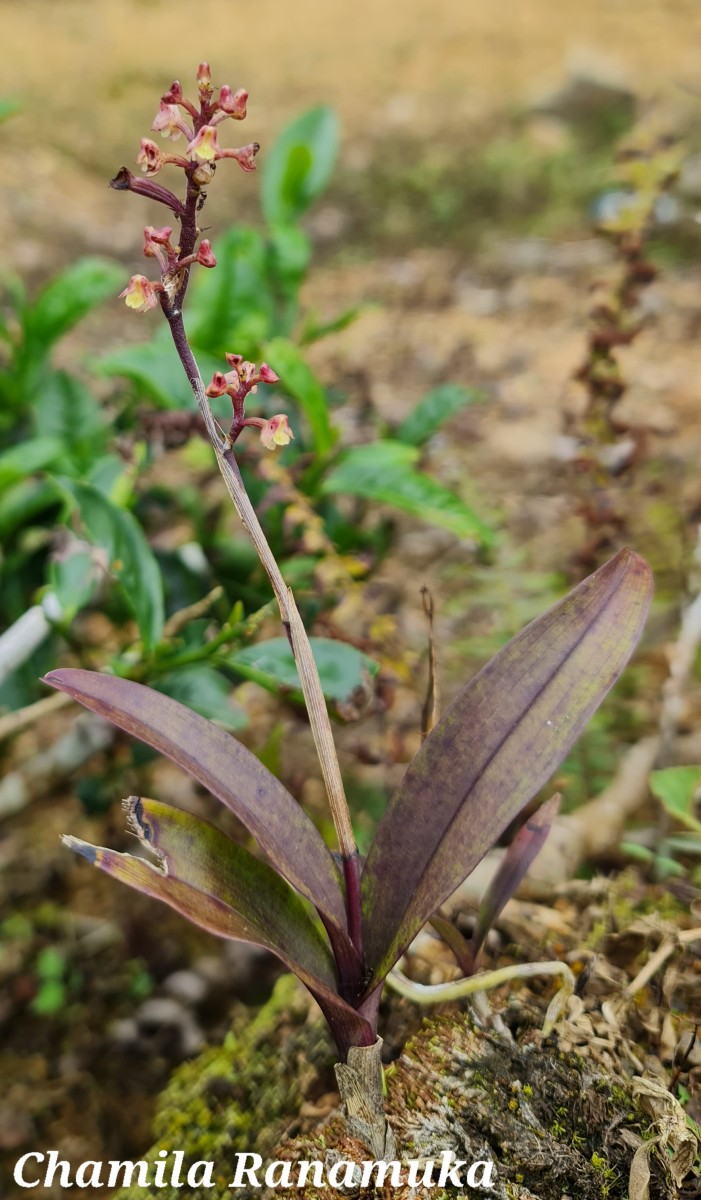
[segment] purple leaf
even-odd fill
[[[357,957],[346,932],[346,919],[340,877],[330,852],[312,822],[284,786],[243,745],[219,727],[169,697],[132,681],[79,669],[63,669],[48,673],[44,682],[71,695],[77,701],[167,756],[224,803],[253,835],[273,865],[299,892],[312,902],[324,919],[344,974],[349,976],[357,972]]]
[[[151,849],[156,862],[92,845],[72,837],[63,837],[66,844],[105,872],[154,898],[160,899],[194,923],[218,936],[259,945],[276,955],[298,976],[319,1002],[333,1031],[355,1044],[375,1041],[370,1025],[337,993],[336,973],[330,947],[301,900],[270,866],[261,862],[211,824],[158,801],[132,797],[125,803],[130,829]]]
[[[629,550],[622,551],[524,630],[490,661],[454,700],[415,757],[379,825],[370,848],[362,878],[365,952],[370,975],[368,993],[381,981],[428,918],[465,879],[505,829],[554,772],[624,668],[642,632],[652,593],[652,575],[645,561]]]
[[[508,848],[481,902],[470,945],[473,962],[473,970],[487,934],[506,904],[513,895],[545,843],[560,806],[561,796],[557,792],[532,814],[518,831]]]

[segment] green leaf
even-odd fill
[[[58,438],[74,457],[79,468],[87,469],[107,442],[108,427],[99,401],[78,378],[62,371],[50,371],[43,374],[41,387],[32,398],[31,406],[33,411],[34,425],[38,434]]]
[[[432,524],[449,530],[459,537],[478,541],[484,545],[494,544],[494,534],[487,524],[455,495],[429,476],[414,469],[419,456],[418,448],[391,441],[377,441],[367,445],[354,447],[343,453],[339,462],[323,481],[321,491],[326,494],[352,494],[367,500],[390,505]]]
[[[221,673],[212,667],[205,664],[191,664],[179,668],[157,679],[154,686],[161,692],[178,700],[210,720],[217,721],[223,728],[233,731],[245,728],[248,722],[246,714],[243,709],[231,700],[231,686]]]
[[[88,312],[110,296],[116,294],[124,279],[123,268],[112,262],[99,258],[83,258],[52,279],[33,305],[25,311],[23,323],[25,336],[24,351],[28,357],[34,356],[45,361],[53,344],[79,322]]]
[[[61,499],[57,485],[52,479],[25,479],[10,487],[0,497],[0,541],[5,542],[21,527],[30,523],[38,517],[44,518],[46,511],[59,503]]]
[[[144,645],[151,650],[162,637],[164,618],[164,604],[162,578],[155,558],[140,526],[132,514],[118,508],[94,486],[64,478],[58,480],[73,506],[77,506],[87,538],[107,551],[110,572],[117,578],[123,589],[127,601],[135,615]]]
[[[344,330],[356,321],[363,311],[367,310],[368,305],[355,305],[343,311],[336,317],[327,322],[320,322],[314,312],[306,316],[299,340],[302,346],[306,346],[325,337]]]
[[[415,446],[421,446],[438,430],[443,423],[464,407],[483,398],[483,394],[476,390],[469,390],[457,384],[448,383],[440,386],[430,391],[419,403],[393,434],[399,442]]]
[[[268,247],[264,238],[258,231],[236,225],[214,243],[217,260],[216,270],[200,271],[188,296],[188,310],[187,325],[192,344],[196,348],[198,360],[202,349],[216,356],[218,364],[214,369],[225,369],[221,360],[226,351],[254,357],[258,345],[272,333],[275,302],[270,288]]]
[[[280,284],[283,294],[292,300],[296,297],[309,265],[311,250],[309,237],[297,225],[275,225],[269,230],[270,260],[271,268]]]
[[[52,465],[63,453],[64,447],[59,439],[54,436],[40,436],[23,442],[0,454],[0,491],[10,487],[35,473]]]
[[[646,562],[629,550],[623,550],[520,633],[468,683],[444,713],[414,758],[378,826],[362,875],[365,953],[370,975],[368,994],[379,984],[425,922],[470,873],[558,767],[623,670],[642,633],[652,594],[652,575]]]
[[[58,599],[65,622],[70,622],[75,616],[91,599],[96,589],[98,579],[91,555],[82,549],[68,556],[52,560],[49,566],[49,586]]]
[[[336,439],[336,435],[330,424],[327,398],[322,386],[306,363],[298,348],[287,339],[277,338],[268,342],[263,348],[264,358],[280,377],[280,386],[298,403],[309,425],[317,455],[324,456],[332,449]]]
[[[100,358],[91,361],[91,367],[102,376],[128,378],[134,383],[138,391],[165,409],[180,408],[196,409],[196,401],[172,341],[169,330],[161,330],[150,342],[120,348]],[[220,359],[199,351],[196,357],[206,385],[215,370],[222,370],[222,363]]]
[[[347,702],[356,689],[363,686],[368,676],[376,674],[379,668],[375,661],[352,646],[332,639],[312,637],[310,643],[319,674],[323,692],[327,699],[338,702]],[[295,660],[286,638],[275,638],[243,649],[230,656],[227,661],[236,669],[251,667],[256,673],[266,675],[279,686],[297,690],[301,687]]]
[[[331,177],[337,157],[339,144],[339,125],[337,116],[330,108],[321,106],[311,110],[295,120],[284,130],[263,162],[261,198],[264,215],[269,224],[296,222],[324,191]]]
[[[701,782],[701,766],[678,766],[652,772],[650,778],[650,787],[652,792],[662,803],[667,813],[695,833],[701,833],[701,822],[695,814]]]

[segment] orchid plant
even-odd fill
[[[256,856],[208,822],[156,800],[131,796],[125,803],[129,827],[143,845],[145,856],[122,854],[66,836],[67,845],[112,876],[164,902],[213,934],[266,947],[305,983],[325,1015],[343,1060],[353,1048],[376,1046],[379,1002],[384,983],[418,932],[544,786],[624,668],[642,632],[651,594],[651,573],[644,560],[625,549],[509,642],[464,688],[428,734],[380,822],[364,864],[358,854],[325,703],[308,637],[246,492],[233,447],[246,428],[258,428],[264,447],[284,446],[293,436],[285,413],[266,419],[246,414],[246,404],[260,384],[275,384],[278,376],[264,363],[258,368],[233,352],[205,390],[184,329],[183,306],[191,270],[217,265],[210,243],[200,238],[198,219],[217,161],[234,158],[245,171],[254,169],[257,142],[234,150],[219,148],[221,124],[245,118],[247,92],[213,87],[208,65],[198,70],[199,105],[189,101],[176,81],[164,95],[152,128],[169,139],[186,138],[185,154],[164,154],[151,139],[143,139],[139,156],[143,179],[122,168],[111,184],[168,207],[181,227],[176,242],[171,226],[146,227],[143,254],[159,263],[160,280],[135,275],[121,296],[137,312],[161,309],[202,414],[224,481],[270,579],[297,665],[338,839],[338,852],[333,853],[295,799],[252,753],[225,731],[169,697],[127,679],[75,669],[53,670],[45,681],[171,759],[224,804],[250,832],[264,858]],[[489,925],[519,881],[546,835],[556,809],[552,801],[517,837],[485,901],[471,949],[462,957],[466,972],[474,973],[480,945]],[[230,430],[222,435],[211,413],[209,397],[229,395],[234,413]],[[169,163],[184,174],[183,200],[153,178]]]

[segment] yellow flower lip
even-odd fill
[[[207,162],[215,161],[219,154],[219,150],[216,127],[212,125],[204,125],[188,145],[187,150],[189,156]]]
[[[272,417],[262,426],[260,435],[262,444],[268,449],[274,450],[276,446],[284,446],[294,439],[294,435],[289,425],[287,414],[277,414]]]

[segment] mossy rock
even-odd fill
[[[232,1194],[229,1190],[236,1152],[255,1151],[267,1161],[280,1138],[293,1127],[308,1093],[318,1087],[320,1077],[328,1076],[327,1088],[332,1086],[334,1051],[324,1024],[309,1021],[310,1001],[293,976],[285,976],[279,980],[269,1001],[249,1024],[236,1025],[221,1046],[210,1048],[176,1070],[160,1097],[154,1122],[155,1144],[144,1157],[151,1165],[159,1161],[159,1151],[183,1150],[186,1165],[202,1160],[215,1162],[215,1187],[179,1187],[134,1184],[119,1191],[114,1200],[181,1200],[185,1193],[189,1200],[219,1200]]]
[[[439,1159],[446,1149],[468,1162],[492,1159],[496,1165],[495,1186],[486,1194],[497,1200],[621,1200],[627,1199],[631,1164],[636,1148],[652,1137],[650,1119],[637,1104],[629,1082],[608,1074],[592,1060],[559,1050],[555,1036],[545,1043],[534,1029],[521,1035],[518,1041],[479,1027],[463,1012],[428,1021],[387,1071],[387,1114],[396,1135],[401,1159]],[[319,1160],[329,1166],[340,1157],[360,1163],[371,1155],[349,1135],[340,1114],[304,1133],[300,1114],[305,1102],[327,1086],[334,1053],[322,1024],[308,1021],[309,1004],[293,978],[280,979],[271,1000],[249,1026],[233,1032],[221,1047],[209,1050],[177,1071],[160,1100],[155,1128],[158,1141],[146,1157],[156,1162],[159,1151],[182,1149],[187,1163],[203,1160],[215,1162],[215,1188],[188,1188],[188,1200],[222,1200],[229,1197],[237,1153],[256,1151],[266,1165],[275,1160]],[[676,1195],[657,1150],[650,1155],[650,1196],[660,1200]],[[164,1187],[122,1189],[117,1200],[179,1200],[183,1189]],[[394,1200],[437,1200],[440,1189],[409,1188],[392,1188]],[[306,1186],[292,1189],[299,1200],[326,1200],[342,1191]],[[267,1200],[281,1193],[277,1188],[243,1188],[235,1193],[244,1200]],[[388,1194],[384,1187],[355,1190],[355,1200]],[[462,1197],[467,1193],[448,1187],[445,1197]]]
[[[519,1043],[477,1027],[467,1014],[428,1021],[418,1035],[411,1039],[398,1062],[387,1071],[387,1115],[396,1135],[402,1159],[440,1160],[446,1149],[469,1163],[487,1160],[495,1162],[494,1186],[487,1192],[468,1190],[471,1195],[484,1194],[500,1200],[628,1200],[631,1163],[636,1147],[652,1136],[649,1119],[635,1101],[629,1082],[605,1073],[589,1060],[559,1050],[555,1038],[546,1044],[534,1030]],[[274,1159],[333,1161],[342,1158],[361,1163],[369,1154],[346,1134],[342,1118],[336,1117],[318,1133],[292,1140],[274,1151]],[[661,1200],[677,1195],[657,1155],[651,1157],[650,1197]],[[439,1189],[398,1187],[390,1192],[396,1200],[437,1200]],[[303,1200],[328,1200],[331,1190],[306,1187],[294,1193]],[[354,1191],[354,1200],[369,1200],[386,1192],[372,1187]],[[445,1197],[462,1197],[468,1193],[448,1186]],[[271,1189],[257,1192],[268,1200],[276,1193]]]

